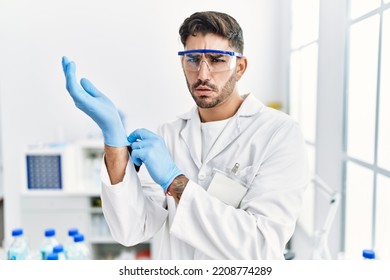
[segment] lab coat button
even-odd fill
[[[198,178],[200,180],[204,180],[206,176],[204,173],[199,173]]]

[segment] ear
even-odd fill
[[[236,67],[236,76],[238,82],[245,72],[247,68],[248,62],[246,57],[244,56],[240,58],[237,58]]]

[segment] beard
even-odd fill
[[[213,108],[222,103],[231,95],[234,90],[236,83],[236,76],[234,72],[229,78],[220,91],[219,90],[216,85],[212,84],[207,81],[203,81],[199,80],[192,85],[193,86],[189,85],[188,80],[187,81],[187,86],[190,92],[192,97],[199,108],[203,108],[205,109],[209,108]],[[193,91],[199,86],[206,86],[213,90],[217,95],[210,100],[208,99],[211,97],[201,96],[194,96]]]

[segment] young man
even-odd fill
[[[102,129],[105,145],[105,156],[102,171],[102,197],[104,214],[114,239],[123,245],[130,246],[146,241],[159,233],[158,254],[152,257],[156,259],[282,259],[286,244],[293,234],[301,206],[304,191],[308,181],[308,172],[304,141],[299,126],[286,114],[266,107],[251,94],[240,95],[236,85],[247,69],[247,58],[243,56],[243,38],[242,31],[236,20],[227,14],[216,12],[200,12],[192,15],[184,21],[179,31],[184,48],[179,54],[187,84],[196,106],[173,122],[162,125],[157,134],[145,129],[138,129],[127,137],[115,106],[86,79],[81,80],[81,86],[77,84],[75,76],[75,64],[64,57],[63,64],[68,90],[78,107],[89,115]]]

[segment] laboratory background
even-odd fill
[[[199,0],[195,1],[73,0],[0,0],[0,259],[7,259],[7,250],[21,229],[30,249],[30,258],[39,259],[41,246],[51,236],[64,246],[72,229],[77,230],[92,259],[153,259],[153,240],[128,248],[118,244],[111,237],[101,210],[99,175],[103,151],[103,143],[98,126],[75,106],[65,87],[60,58],[65,55],[76,62],[78,78],[87,77],[116,104],[122,113],[128,133],[139,127],[153,129],[162,122],[171,120],[194,105],[186,85],[177,52],[182,49],[178,33],[179,26],[185,18],[196,11],[215,10],[228,13],[237,19],[244,32],[245,52],[249,62],[247,71],[238,86],[241,93],[251,92],[265,104],[289,114],[300,123],[305,137],[310,160],[311,179],[294,235],[286,248],[285,255],[288,260],[332,259],[363,259],[363,250],[373,250],[377,259],[390,259],[390,111],[386,108],[390,106],[390,0]]]

